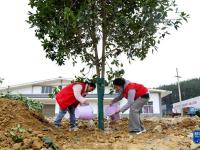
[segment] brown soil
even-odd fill
[[[153,117],[149,118],[144,118],[143,121],[147,132],[140,135],[129,134],[127,130],[128,126],[128,119],[125,118],[118,121],[110,123],[111,130],[107,131],[102,131],[96,128],[91,129],[87,126],[88,122],[86,121],[78,121],[79,129],[77,132],[68,132],[68,120],[63,120],[61,129],[54,128],[51,118],[45,118],[41,115],[27,109],[21,102],[10,100],[4,99],[0,99],[0,149],[3,150],[27,149],[32,150],[45,150],[50,149],[42,140],[43,137],[47,137],[50,138],[59,150],[72,149],[117,149],[144,150],[181,150],[198,149],[199,145],[193,143],[191,138],[192,136],[192,131],[195,129],[199,129],[200,121],[198,117],[161,118],[157,118]],[[19,125],[26,130],[17,134],[23,137],[23,142],[15,143],[12,138],[10,131]],[[95,121],[95,125],[97,126],[97,121]]]

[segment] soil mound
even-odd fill
[[[163,118],[153,117],[143,118],[144,125],[147,131],[145,133],[138,135],[128,133],[128,119],[124,118],[115,122],[110,122],[110,130],[102,131],[97,128],[97,120],[94,120],[95,128],[89,128],[87,121],[78,121],[78,125],[79,129],[78,132],[69,132],[68,129],[69,123],[67,119],[63,119],[61,128],[57,129],[53,126],[53,118],[45,118],[40,114],[30,110],[22,103],[19,101],[3,99],[0,99],[0,150],[28,150],[26,149],[34,150],[39,150],[56,149],[60,150],[71,149],[69,150],[78,149],[115,149],[128,149],[132,150],[151,149],[165,150],[194,149],[198,149],[199,145],[192,142],[192,130],[200,130],[200,121],[199,117],[190,117],[168,118]],[[44,139],[48,139],[50,143],[45,143]],[[105,129],[107,126],[107,122],[105,119]]]
[[[28,109],[22,102],[14,100],[1,99],[0,102],[0,131],[4,131],[8,129],[9,128],[11,128],[17,124],[23,124],[23,127],[28,128],[36,129],[37,130],[45,127],[49,125],[48,121],[46,121],[42,115],[36,112],[29,110]]]
[[[43,147],[47,147],[42,140],[42,137],[53,134],[52,133],[52,127],[53,127],[41,114],[34,111],[30,110],[20,101],[4,99],[0,99],[0,145],[1,149],[27,149],[31,148],[35,149],[39,149]],[[45,130],[49,130],[47,134],[43,131]]]

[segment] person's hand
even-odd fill
[[[108,105],[111,106],[115,103],[112,101],[110,101],[112,102]]]
[[[86,97],[87,93],[85,93],[81,95],[84,97]]]
[[[112,116],[116,114],[120,113],[120,109],[118,110],[111,115],[109,116]]]
[[[115,114],[116,114],[120,113],[120,109],[116,111]]]
[[[85,101],[81,104],[84,105],[89,105],[89,102],[87,101]]]

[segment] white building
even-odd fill
[[[48,97],[48,94],[52,92],[53,88],[58,86],[60,85],[64,86],[70,84],[70,83],[72,79],[68,78],[58,77],[59,78],[55,78],[43,80],[31,82],[25,83],[23,84],[13,85],[5,87],[1,87],[0,89],[0,93],[21,94],[29,98],[34,99],[32,100],[37,100],[43,103],[44,105],[43,113],[47,116],[54,116],[55,114],[55,100]]]
[[[21,94],[29,98],[37,100],[43,103],[44,105],[44,109],[43,111],[44,115],[49,116],[54,116],[58,111],[58,106],[55,106],[55,99],[48,98],[48,94],[52,92],[53,87],[56,87],[60,85],[63,87],[69,84],[71,84],[70,83],[72,79],[60,77],[59,77],[57,78],[56,78],[44,80],[33,82],[21,84],[5,87],[0,88],[0,93]],[[171,92],[171,91],[160,90],[156,89],[149,89],[150,93],[150,100],[143,108],[143,114],[147,115],[151,115],[162,116],[162,112],[161,101],[162,97],[164,97],[172,93]],[[94,112],[96,115],[98,111],[97,100],[97,96],[96,91],[91,92],[86,98],[88,99],[94,110]],[[107,86],[105,90],[104,103],[104,108],[108,105],[113,98],[115,96],[109,94],[109,89]],[[120,100],[120,106],[127,102],[124,98],[121,102]],[[127,110],[124,114],[125,114],[129,113],[128,112]]]
[[[198,109],[199,108],[200,110],[200,96],[197,97],[196,97],[186,100],[182,101],[181,103],[179,102],[173,104],[173,109],[171,110],[175,113],[181,113],[181,105],[182,103],[182,108],[191,107],[193,107]]]

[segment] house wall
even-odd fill
[[[187,100],[182,101],[182,105],[183,109],[185,107],[193,107],[199,109],[200,109],[200,96],[197,96],[199,97],[195,97]],[[180,102],[176,102],[178,103],[174,103],[173,106],[173,112],[176,113],[181,113],[181,107]]]
[[[31,94],[41,94],[42,88],[42,86],[33,86],[32,91],[33,93]]]
[[[42,86],[27,86],[29,87],[24,87],[16,89],[14,89],[8,90],[13,94],[41,94],[42,88]]]
[[[97,99],[89,99],[89,102],[93,109],[94,114],[97,115],[98,113],[98,103]],[[110,103],[110,101],[113,99],[105,99],[104,102],[104,113],[106,108]]]
[[[110,90],[110,87],[105,87],[104,93],[107,94],[109,94]],[[97,87],[94,91],[90,92],[90,94],[96,94],[97,92]]]
[[[47,117],[54,117],[55,115],[55,105],[53,104],[45,104],[43,108],[43,115]]]
[[[24,88],[12,89],[14,90],[8,90],[13,94],[32,94],[32,87],[22,87]]]
[[[159,103],[160,100],[159,93],[151,93],[150,96],[150,101],[154,102],[153,103],[153,113],[156,114],[160,114],[161,113],[160,110],[160,101]]]

